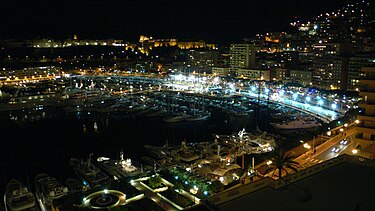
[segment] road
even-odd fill
[[[352,142],[350,136],[351,136],[356,133],[356,129],[350,129],[345,132],[346,133],[341,133],[331,138],[325,142],[315,148],[315,153],[313,153],[313,149],[308,150],[303,154],[293,160],[299,163],[299,169],[303,169],[316,164],[319,163],[323,162],[336,157],[340,155],[345,149],[351,145],[352,145]],[[341,144],[339,143],[343,140],[347,140],[346,144]],[[334,148],[337,151],[333,151]]]

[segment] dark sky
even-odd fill
[[[118,1],[114,0],[60,1],[36,1],[30,0],[20,1],[12,0],[0,3],[0,38],[22,38],[47,37],[63,39],[75,34],[82,38],[117,38],[131,40],[138,38],[139,34],[152,35],[159,38],[168,37],[191,39],[202,39],[218,41],[238,40],[244,37],[251,37],[254,33],[281,29],[289,23],[295,16],[302,17],[309,17],[342,6],[346,0],[248,0],[176,0],[172,1],[166,0],[126,0]]]

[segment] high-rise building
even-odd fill
[[[363,54],[358,54],[349,58],[348,71],[348,77],[347,84],[348,90],[357,91],[359,91],[359,84],[360,80],[361,68],[364,67],[375,66],[375,55]]]
[[[360,102],[358,106],[361,108],[361,111],[357,118],[360,122],[360,123],[356,129],[358,133],[353,140],[354,144],[361,147],[361,151],[367,151],[365,150],[371,148],[375,149],[375,67],[361,67],[360,92],[359,94],[362,98],[362,102]]]
[[[315,44],[314,47],[313,74],[312,82],[314,86],[324,89],[334,90],[339,89],[345,90],[346,88],[347,62],[347,58],[351,51],[351,45],[343,43],[326,43],[322,44]]]
[[[304,86],[310,86],[312,79],[312,72],[308,70],[290,70],[289,82],[299,83],[303,85]]]
[[[213,67],[217,65],[218,51],[214,50],[189,50],[188,55],[187,62],[190,67],[191,70],[200,73],[210,73],[212,68]]]
[[[255,68],[255,46],[250,44],[231,44],[230,51],[230,65],[231,71],[235,72],[239,69]]]

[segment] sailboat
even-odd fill
[[[207,120],[210,116],[210,112],[206,111],[205,112],[204,103],[204,97],[203,95],[202,106],[202,111],[197,110],[199,111],[197,112],[194,105],[193,114],[193,115],[187,117],[186,120],[187,121],[200,121]],[[194,100],[194,104],[195,106],[195,102]]]

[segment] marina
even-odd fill
[[[285,145],[291,148],[299,144],[299,131],[308,129],[316,133],[327,126],[324,119],[304,111],[264,99],[260,100],[244,94],[234,93],[228,96],[205,92],[192,94],[189,90],[172,89],[167,85],[163,85],[160,80],[154,83],[150,79],[146,83],[137,81],[130,82],[119,92],[109,92],[104,89],[96,89],[90,84],[101,84],[97,80],[104,80],[100,78],[79,79],[83,85],[65,91],[61,98],[55,98],[59,103],[54,106],[41,103],[33,107],[24,107],[28,102],[16,101],[12,106],[24,108],[3,112],[2,121],[11,123],[10,128],[18,128],[33,124],[32,132],[39,131],[40,140],[53,134],[56,139],[42,144],[51,146],[51,153],[43,152],[48,156],[58,160],[59,165],[55,164],[56,160],[51,159],[53,175],[59,175],[61,180],[45,175],[38,175],[46,163],[28,173],[37,175],[35,182],[36,199],[41,210],[62,209],[67,206],[75,206],[83,208],[108,208],[114,206],[135,206],[138,202],[147,199],[146,195],[152,195],[149,206],[167,207],[171,209],[181,210],[197,205],[201,201],[231,187],[242,184],[247,178],[256,176],[255,166],[265,157],[269,156],[277,146],[283,131],[290,131],[286,136],[291,140]],[[55,118],[63,118],[64,125],[53,122]],[[49,192],[43,192],[46,183],[51,183]],[[54,131],[61,131],[57,137]],[[62,149],[56,149],[54,145],[58,145]],[[64,184],[62,177],[67,179]],[[82,161],[82,157],[89,158]]]

